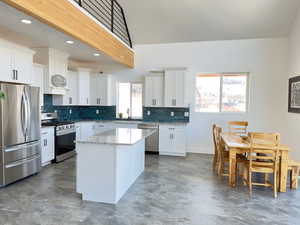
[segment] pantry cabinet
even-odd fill
[[[0,81],[27,84],[32,84],[33,80],[32,73],[33,75],[33,57],[34,51],[5,41],[0,40],[0,58],[1,62],[0,75]]]
[[[188,107],[188,105],[186,101],[185,86],[186,73],[186,69],[166,69],[165,72],[165,106],[168,107]]]
[[[54,132],[54,127],[46,127],[41,129],[41,143],[42,147],[41,156],[42,165],[44,166],[50,163],[55,157]]]
[[[44,71],[45,67],[42,65],[38,64],[34,64],[33,69],[34,72],[33,73],[34,78],[32,84],[32,86],[41,88],[40,89],[40,106],[42,106],[44,105],[43,100],[44,87],[43,83]]]
[[[164,72],[151,72],[150,74],[145,77],[145,106],[148,107],[163,107],[164,105],[164,92],[163,94],[164,88]]]
[[[159,153],[160,155],[181,156],[185,156],[186,154],[186,135],[185,133],[186,127],[185,125],[160,124],[159,129]]]

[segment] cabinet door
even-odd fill
[[[40,88],[40,104],[41,106],[45,105],[43,103],[44,86],[43,84],[44,72],[44,66],[40,65],[34,65],[33,70],[33,81],[32,85]]]
[[[47,142],[48,146],[47,145],[48,149],[48,161],[50,161],[54,159],[55,157],[55,145],[54,141],[55,143],[54,136],[54,128],[50,130],[49,129],[48,140],[48,144]]]
[[[52,127],[50,128],[42,129],[41,142],[42,140],[42,149],[41,158],[42,164],[49,162],[54,159],[55,155],[54,138],[54,128]]]
[[[98,105],[99,103],[99,96],[98,91],[99,93],[98,80],[98,76],[94,74],[90,76],[90,104],[93,105]]]
[[[110,84],[109,77],[105,76],[98,76],[98,104],[102,106],[107,106],[109,104],[108,97],[109,97],[108,94]]]
[[[166,71],[165,76],[165,106],[168,107],[176,107],[176,73],[173,71]]]
[[[186,153],[186,139],[185,130],[183,129],[176,129],[174,135],[174,153],[178,153],[180,155],[185,155]]]
[[[16,82],[21,83],[30,84],[32,83],[33,65],[33,59],[32,54],[19,51],[15,50],[13,56],[13,66],[16,71],[17,78]]]
[[[78,79],[77,72],[73,72],[69,71],[68,73],[69,91],[69,104],[72,105],[77,105],[78,103],[78,86],[77,81]]]
[[[185,71],[177,71],[176,74],[176,107],[185,107]]]
[[[77,122],[75,126],[76,128],[76,140],[82,139],[81,138],[81,125],[78,123]]]
[[[1,64],[0,69],[0,81],[9,82],[14,81],[14,77],[12,65],[12,56],[11,58],[12,53],[11,49],[8,47],[0,45],[0,60]]]
[[[146,76],[145,79],[145,106],[148,107],[152,107],[154,102],[153,93],[153,81],[152,76]]]
[[[163,105],[163,93],[164,89],[163,84],[164,84],[163,80],[163,76],[155,76],[153,77],[152,86],[153,84],[152,89],[153,96],[155,100],[155,107],[162,107]]]
[[[172,152],[173,146],[173,138],[174,134],[173,130],[166,126],[160,126],[159,129],[159,152]]]
[[[43,132],[42,130],[41,141],[42,148],[41,151],[41,160],[42,164],[46,163],[48,158],[48,154],[47,141],[48,132]]]
[[[78,77],[78,101],[79,105],[89,105],[90,103],[90,79],[89,72],[79,72]]]

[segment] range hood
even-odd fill
[[[69,54],[56,49],[50,48],[33,48],[37,52],[34,58],[34,62],[45,65],[46,67],[44,74],[44,93],[47,94],[61,95],[65,95],[68,90],[67,74],[68,68],[68,62]]]

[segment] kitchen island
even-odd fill
[[[116,204],[135,181],[144,171],[145,155],[145,138],[149,136],[155,132],[155,130],[148,129],[122,128],[117,128],[102,132],[84,139],[80,139],[76,141],[77,163],[76,174],[77,172],[76,188],[77,192],[82,194],[82,199],[85,200],[105,203]]]

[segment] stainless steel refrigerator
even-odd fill
[[[31,175],[39,172],[41,168],[41,155],[40,130],[39,88],[22,85],[0,83],[0,89],[4,94],[4,99],[0,99],[0,152],[1,150],[0,159],[0,186],[4,186]]]

